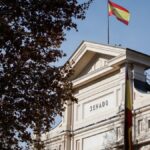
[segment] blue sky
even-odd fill
[[[125,25],[119,21],[113,16],[109,17],[110,23],[110,45],[117,45],[121,44],[123,48],[130,48],[150,55],[150,0],[111,0],[114,2],[124,7],[130,11],[131,15],[130,21],[128,26]],[[87,12],[86,17],[86,19],[82,21],[77,21],[79,31],[77,32],[74,30],[67,32],[66,35],[67,40],[63,43],[61,47],[67,55],[66,59],[61,60],[60,63],[64,63],[71,55],[76,49],[83,40],[96,42],[99,43],[103,44],[107,44],[107,0],[95,0],[92,4]],[[84,0],[79,0],[82,1]]]

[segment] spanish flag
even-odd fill
[[[108,2],[108,10],[109,8],[108,12],[109,16],[113,16],[112,15],[116,16],[117,19],[123,23],[127,25],[128,25],[130,18],[130,14],[128,10],[123,7],[118,5],[118,4],[115,3],[110,0]]]
[[[124,150],[133,150],[132,135],[132,106],[133,108],[132,103],[133,103],[132,94],[132,88],[131,79],[129,79],[128,70],[128,63],[126,66],[126,74],[125,89],[125,114],[124,121],[125,119],[124,124],[125,122],[124,127]]]

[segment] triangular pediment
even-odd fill
[[[78,77],[83,76],[87,74],[91,73],[101,68],[105,67],[108,63],[109,60],[115,57],[107,55],[105,55],[97,53],[96,52],[90,61],[89,61],[83,69],[78,76]]]
[[[124,55],[125,53],[125,49],[123,49],[106,45],[96,44],[98,43],[87,42],[85,41],[80,44],[80,45],[69,60],[72,65],[74,70],[74,74],[71,79],[73,80],[80,77],[93,72],[99,69],[104,68],[108,65],[111,61],[112,60],[121,55]]]

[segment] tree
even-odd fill
[[[63,66],[54,67],[54,62],[66,55],[59,48],[61,44],[65,39],[65,31],[73,28],[77,30],[77,24],[75,23],[75,19],[83,20],[85,17],[85,13],[89,6],[92,0],[89,0],[81,4],[76,0],[1,0],[0,3],[0,149],[6,150],[17,149],[15,150],[23,149],[19,142],[26,142],[26,149],[29,149],[29,146],[32,142],[30,130],[36,131],[39,135],[49,130],[56,115],[61,113],[64,109],[64,104],[69,100],[76,101],[72,94],[72,84],[68,79],[72,72],[71,67],[67,63]]]

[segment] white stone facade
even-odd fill
[[[66,106],[66,110],[62,121],[57,127],[42,137],[42,138],[45,143],[45,150],[102,150],[106,149],[108,150],[119,149],[123,149],[124,106],[125,92],[125,64],[127,61],[130,65],[129,71],[130,73],[130,78],[133,82],[133,142],[135,146],[135,149],[142,150],[150,150],[150,94],[139,90],[134,87],[134,80],[139,81],[142,86],[145,81],[145,77],[144,73],[145,69],[150,68],[150,56],[128,49],[103,45],[98,44],[89,42],[82,42],[81,44],[69,60],[73,67],[75,72],[71,79],[73,83],[74,89],[74,94],[78,99],[78,103],[70,103]]]

